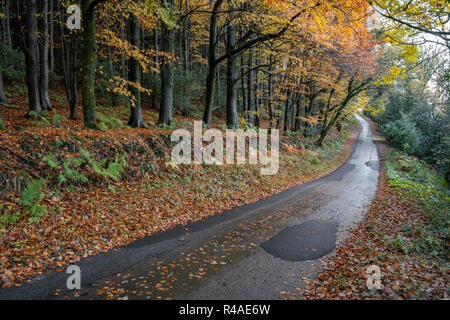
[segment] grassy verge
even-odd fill
[[[380,187],[364,221],[351,230],[343,245],[336,250],[336,254],[325,260],[323,272],[318,275],[318,281],[313,281],[303,297],[310,299],[448,299],[449,267],[448,258],[450,191],[441,178],[429,167],[415,158],[409,157],[386,147],[383,143],[379,142],[383,164],[380,181]],[[379,266],[381,273],[381,288],[377,290],[369,290],[367,285],[368,269],[372,265]]]

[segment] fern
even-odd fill
[[[63,116],[59,114],[55,113],[52,118],[52,122],[54,127],[59,127],[61,126],[63,122],[64,122],[68,120]]]
[[[59,164],[58,160],[56,160],[52,154],[48,154],[50,155],[44,156],[41,160],[42,162],[48,165],[51,169],[55,169],[60,168],[60,164]]]
[[[64,160],[63,166],[64,176],[62,177],[58,177],[59,181],[65,182],[63,178],[69,179],[74,180],[72,181],[79,182],[88,183],[89,181],[86,176],[75,169],[70,168],[71,165],[77,167],[78,167],[83,164],[83,160],[78,158],[70,158],[65,161]]]
[[[23,190],[21,196],[21,204],[26,206],[26,209],[24,210],[24,214],[29,214],[30,216],[29,220],[32,222],[38,222],[40,217],[47,213],[47,207],[44,205],[40,205],[45,196],[41,189],[47,186],[47,180],[43,179],[38,179],[30,182]]]
[[[124,168],[126,164],[126,161],[124,157],[116,158],[114,162],[109,159],[104,159],[100,162],[99,162],[92,158],[91,154],[85,150],[80,150],[80,152],[92,168],[95,173],[101,176],[106,179],[110,178],[115,181],[118,181],[124,171]],[[106,163],[108,165],[106,168]]]

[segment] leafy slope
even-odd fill
[[[0,151],[0,165],[7,170],[2,170],[3,207],[2,218],[20,215],[19,219],[9,222],[3,218],[0,227],[0,285],[7,288],[49,269],[61,268],[82,258],[106,251],[163,230],[205,218],[216,213],[265,198],[292,186],[312,180],[333,170],[348,157],[357,134],[355,123],[347,123],[344,128],[350,135],[334,132],[324,147],[319,149],[295,137],[285,138],[281,154],[280,172],[274,177],[261,176],[258,166],[171,166],[168,161],[167,130],[119,129],[105,132],[79,131],[68,128],[50,128],[46,127],[16,132],[9,131],[1,134],[2,146],[8,147]],[[20,199],[28,176],[48,179],[48,185],[36,193],[45,197],[37,205],[47,207],[47,213],[32,219],[23,214],[27,207]],[[107,158],[112,160],[122,155],[126,163],[122,180],[117,181],[101,175],[90,160],[82,160],[83,150],[89,150],[91,158],[97,163],[104,163]],[[68,183],[58,180],[59,175],[66,174],[63,163],[69,159],[75,159],[82,164],[77,167],[78,172],[88,179],[88,184],[82,179]],[[309,150],[299,149],[298,145],[309,145]],[[23,177],[14,181],[12,177]]]

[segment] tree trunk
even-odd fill
[[[51,72],[54,72],[54,0],[50,0],[50,11],[49,38],[50,36],[49,42],[50,40],[49,49],[49,67]]]
[[[294,127],[294,131],[297,132],[300,130],[301,123],[301,119],[300,119],[302,112],[302,97],[301,95],[297,102],[297,107],[295,121]]]
[[[234,54],[228,58],[227,63],[227,124],[228,128],[234,129],[238,128],[237,105],[237,58]],[[231,25],[228,25],[227,30],[227,39],[226,43],[227,51],[231,51],[235,45],[236,41],[236,33],[235,26]]]
[[[217,67],[216,56],[217,29],[218,10],[219,10],[224,0],[217,0],[213,8],[213,11],[211,15],[209,31],[209,37],[208,60],[208,72],[206,82],[206,96],[205,109],[203,119],[204,124],[209,127],[212,117],[212,111],[214,99],[215,90],[216,72]]]
[[[126,62],[125,56],[122,52],[121,56],[121,78],[124,80],[128,78],[128,66]],[[121,40],[123,44],[127,38],[127,32],[125,31],[125,27],[127,27],[127,21],[122,15],[121,20],[121,24],[120,28]],[[125,105],[129,107],[129,102],[130,104],[129,98],[126,96],[122,96],[122,101]],[[125,83],[125,89],[129,88],[128,87]]]
[[[241,57],[241,81],[242,101],[242,111],[245,116],[246,121],[248,121],[248,112],[246,96],[246,91],[245,82],[246,84],[245,77],[245,60],[244,53],[241,53],[240,57]]]
[[[143,119],[142,108],[142,99],[140,90],[133,86],[131,91],[134,99],[134,103],[132,103],[130,109],[131,113],[128,124],[129,126],[137,128],[141,128],[145,127]],[[130,15],[130,40],[131,44],[137,48],[140,48],[141,44],[141,35],[139,21],[135,15]],[[129,81],[133,83],[140,84],[141,82],[141,71],[140,66],[138,61],[133,58],[131,58],[130,64]]]
[[[82,20],[83,28],[82,51],[81,63],[82,63],[81,77],[82,93],[82,101],[84,121],[84,125],[88,128],[97,129],[95,110],[96,105],[95,94],[95,68],[97,55],[96,52],[96,29],[95,14],[91,7],[92,0],[81,0],[82,8]]]
[[[25,21],[25,48],[26,80],[28,89],[29,107],[28,115],[30,116],[34,112],[34,117],[42,113],[41,103],[40,103],[39,80],[39,57],[38,34],[37,27],[36,4],[36,0],[30,0],[26,2]]]
[[[2,71],[0,69],[0,106],[3,105],[8,104],[8,102],[5,93],[3,83],[2,75]]]
[[[6,35],[6,41],[11,49],[12,47],[11,31],[10,20],[10,0],[7,0],[6,3],[6,22],[6,31],[5,29]]]
[[[0,106],[4,105],[8,103],[4,90],[3,84],[2,73],[0,69]],[[5,124],[4,126],[2,119],[0,114],[0,130],[6,130]]]
[[[283,130],[285,135],[289,130],[289,117],[291,104],[290,101],[291,97],[291,93],[290,95],[288,92],[285,104],[284,115],[284,125]]]
[[[70,120],[78,120],[77,112],[78,110],[78,90],[77,86],[78,78],[78,54],[78,31],[71,31],[69,35],[65,36],[65,26],[61,23],[61,32],[62,54],[62,59],[64,83],[67,98],[70,110]],[[61,16],[63,15],[63,11],[61,9]],[[68,41],[67,37],[69,36],[70,42]]]
[[[41,24],[39,48],[40,58],[40,96],[41,108],[44,110],[50,110],[52,109],[48,91],[49,89],[49,68],[48,64],[49,50],[48,23],[48,0],[41,0]]]
[[[248,100],[247,104],[248,108],[249,115],[248,118],[248,122],[253,125],[255,125],[255,113],[256,109],[255,102],[255,97],[254,76],[254,71],[252,70],[253,66],[253,51],[249,49],[248,58],[248,69],[249,67],[248,75],[248,79],[247,77],[248,82],[247,86]]]
[[[168,27],[165,23],[162,26],[162,33],[163,35],[161,48],[163,52],[169,54],[170,58],[164,58],[164,60],[161,71],[161,93],[160,110],[158,122],[158,125],[171,125],[172,121],[174,100],[173,96],[174,82],[174,66],[172,61],[174,52],[175,33],[173,29]],[[173,8],[174,6],[174,0],[168,0],[166,3],[167,6]]]
[[[156,71],[153,76],[153,89],[151,95],[151,108],[157,110],[158,110],[158,92],[159,90],[157,86],[158,81],[157,80],[159,75]],[[156,18],[154,33],[154,39],[155,61],[155,65],[158,70],[159,70],[159,22]]]
[[[273,127],[274,118],[273,101],[273,80],[272,67],[273,59],[271,56],[270,61],[270,63],[268,79],[268,97],[269,117],[269,129],[270,131]]]

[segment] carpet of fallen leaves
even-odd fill
[[[67,121],[68,125],[56,128],[36,125],[29,127],[29,120],[16,121],[25,113],[24,102],[9,99],[21,107],[9,109],[2,116],[9,130],[1,134],[0,167],[2,176],[7,177],[0,184],[11,192],[2,195],[2,203],[13,210],[21,210],[18,200],[21,180],[16,179],[22,170],[35,177],[46,177],[52,172],[39,160],[50,151],[60,159],[76,156],[80,147],[90,151],[100,160],[103,155],[113,156],[119,151],[125,151],[127,159],[126,179],[118,182],[110,181],[106,182],[96,181],[93,172],[84,172],[95,184],[73,185],[71,189],[55,185],[48,193],[43,202],[48,208],[48,214],[37,223],[22,219],[11,225],[0,225],[0,287],[10,287],[25,281],[32,282],[35,276],[53,270],[58,270],[83,258],[110,250],[175,226],[200,220],[222,211],[263,199],[291,187],[316,179],[333,171],[347,159],[353,149],[358,131],[355,127],[347,127],[349,134],[341,150],[329,150],[325,153],[312,149],[316,158],[312,160],[305,156],[305,150],[286,144],[282,147],[280,169],[277,176],[260,176],[259,166],[192,166],[174,167],[165,161],[164,137],[168,133],[162,130],[138,129],[120,129],[101,132],[80,129],[80,121]],[[333,132],[329,139],[343,139],[341,133]],[[143,168],[141,164],[153,164],[153,169]]]
[[[418,232],[409,233],[405,230],[405,226],[429,225],[430,221],[429,216],[414,204],[412,200],[403,192],[390,187],[386,182],[384,165],[381,172],[378,192],[363,221],[349,231],[349,235],[337,249],[333,255],[323,261],[317,279],[309,282],[309,286],[303,292],[302,299],[448,299],[449,281],[450,270],[446,269],[445,264],[437,258],[417,251],[405,252],[400,247],[392,246],[388,239],[400,237],[410,240],[424,236]],[[367,269],[373,265],[380,267],[382,284],[381,289],[377,290],[369,290],[367,286]],[[378,146],[382,164],[387,151],[386,145],[379,141]],[[372,129],[376,138],[377,134],[372,122]]]

